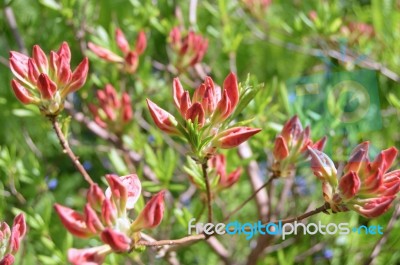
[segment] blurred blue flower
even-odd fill
[[[149,135],[147,139],[148,143],[152,144],[153,142],[154,144],[155,139],[156,138],[152,135],[150,135],[150,137]]]
[[[55,178],[53,178],[47,181],[47,185],[49,190],[53,190],[57,187],[58,183],[58,180]]]
[[[330,249],[325,249],[323,252],[323,254],[324,258],[328,259],[332,259],[333,257],[333,251]]]
[[[84,161],[83,164],[83,168],[84,166],[85,170],[89,170],[92,169],[92,163],[88,161]]]

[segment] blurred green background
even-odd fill
[[[9,51],[13,50],[30,53],[33,45],[39,44],[46,53],[57,48],[65,40],[71,47],[73,68],[87,55],[90,60],[90,72],[86,86],[68,98],[76,110],[92,118],[87,105],[96,101],[95,92],[109,83],[131,94],[134,118],[122,137],[125,145],[143,157],[135,169],[141,178],[145,197],[162,189],[169,189],[166,213],[160,227],[147,233],[158,239],[180,238],[187,235],[187,221],[202,210],[204,198],[198,191],[188,199],[181,198],[190,185],[182,166],[186,161],[184,145],[174,144],[154,127],[145,103],[146,96],[172,113],[177,113],[172,104],[171,88],[176,72],[167,70],[172,56],[168,44],[169,31],[175,26],[191,29],[208,39],[209,47],[201,64],[178,75],[191,92],[202,80],[202,71],[209,75],[220,85],[230,71],[235,71],[243,84],[248,77],[250,84],[260,88],[256,96],[239,116],[241,120],[252,119],[251,126],[263,128],[262,132],[248,142],[261,169],[260,176],[265,179],[274,139],[284,123],[294,114],[299,115],[303,125],[311,124],[313,140],[328,135],[327,154],[340,165],[358,143],[369,140],[372,147],[370,153],[373,158],[381,150],[393,146],[400,147],[399,119],[400,115],[400,0],[339,0],[325,1],[273,0],[269,1],[245,0],[185,1],[93,0],[1,0],[0,27],[0,219],[10,222],[16,214],[22,211],[26,213],[29,230],[15,264],[66,264],[67,248],[99,245],[95,239],[81,240],[68,234],[52,211],[55,202],[80,210],[84,204],[87,185],[62,151],[49,123],[33,106],[24,106],[14,97],[10,84],[12,76],[8,66]],[[258,264],[356,264],[367,260],[379,235],[320,235],[308,236],[298,235],[285,242],[278,238],[268,247]],[[93,178],[105,188],[104,175],[108,173],[123,175],[132,172],[119,149],[94,134],[82,124],[72,119],[64,111],[63,122],[68,131],[71,146]],[[132,46],[138,32],[145,30],[149,45],[141,57],[137,72],[131,75],[122,73],[113,65],[98,58],[86,48],[89,41],[116,51],[114,32],[117,27],[121,28]],[[320,185],[306,165],[300,165],[292,190],[280,212],[280,219],[302,214],[309,205],[320,206],[323,202]],[[243,172],[240,182],[215,199],[216,217],[219,221],[252,193],[247,174]],[[179,250],[176,255],[182,264],[223,264],[205,241]],[[393,209],[378,219],[368,220],[350,212],[331,215],[320,214],[310,219],[314,221],[387,226]],[[244,263],[255,242],[246,240],[243,235],[219,237],[235,262]],[[143,253],[133,252],[128,255],[110,255],[105,264],[167,264],[152,249]],[[398,264],[400,260],[398,249],[400,237],[400,225],[396,223],[377,259],[377,264]],[[255,203],[250,203],[234,217],[243,222],[255,222],[258,218]],[[229,172],[239,166],[246,167],[249,161],[240,159],[236,150],[226,152]],[[141,177],[145,163],[157,175],[157,182]],[[277,197],[288,180],[277,180],[273,186]],[[277,207],[279,199],[274,199],[273,207]]]

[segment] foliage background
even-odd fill
[[[370,140],[373,146],[372,155],[390,146],[400,147],[399,121],[400,97],[399,83],[400,65],[400,2],[395,0],[305,1],[275,0],[264,10],[237,0],[198,1],[195,19],[189,17],[191,1],[87,0],[2,0],[0,19],[0,125],[0,219],[11,221],[14,215],[22,211],[26,213],[29,231],[15,264],[65,264],[67,248],[97,245],[95,240],[84,241],[71,237],[53,213],[53,204],[57,202],[78,209],[84,204],[87,185],[61,150],[50,124],[35,108],[22,106],[15,98],[10,87],[11,74],[8,68],[8,52],[26,47],[29,53],[32,46],[37,43],[47,52],[58,48],[62,41],[68,41],[72,51],[72,65],[77,65],[85,54],[90,60],[90,77],[84,88],[69,99],[77,109],[89,115],[87,103],[94,101],[95,91],[110,82],[118,89],[125,89],[132,95],[135,117],[124,137],[125,143],[133,150],[143,156],[143,162],[137,169],[139,176],[145,163],[156,173],[159,183],[142,179],[145,199],[160,189],[169,189],[166,214],[161,226],[151,235],[159,239],[186,237],[187,221],[201,210],[204,198],[198,191],[188,200],[183,200],[181,195],[189,188],[190,183],[182,168],[186,160],[183,145],[174,145],[153,126],[144,100],[147,96],[174,114],[171,93],[172,78],[176,75],[158,67],[169,63],[167,38],[171,27],[181,25],[201,33],[209,39],[209,48],[203,61],[215,81],[220,84],[231,69],[236,71],[242,84],[250,73],[251,84],[263,84],[256,97],[240,116],[244,119],[252,119],[251,126],[263,128],[262,132],[249,141],[256,160],[262,169],[260,176],[264,178],[274,139],[285,121],[294,114],[298,114],[304,124],[311,124],[313,140],[325,135],[329,138],[327,153],[337,162],[345,161],[352,148],[361,141]],[[276,248],[270,247],[258,264],[353,264],[367,260],[379,236],[374,235],[324,236],[300,236],[282,242],[279,238],[274,241]],[[65,114],[65,123],[69,130],[69,138],[72,146],[93,178],[104,185],[104,175],[108,173],[127,174],[130,170],[119,151]],[[86,49],[88,40],[114,49],[114,29],[119,26],[133,43],[138,30],[145,29],[149,44],[134,76],[121,74],[111,65],[103,62]],[[371,69],[360,76],[373,81],[367,82],[373,99],[379,99],[369,104],[379,108],[378,114],[370,116],[365,120],[342,124],[343,110],[359,107],[358,92],[349,92],[343,97],[329,96],[329,77],[335,74],[352,78],[359,69]],[[317,206],[323,203],[319,183],[305,165],[300,165],[301,169],[295,179],[293,189],[282,208],[280,218],[299,215],[311,204]],[[243,172],[240,182],[216,198],[216,217],[219,221],[252,193],[247,174]],[[182,264],[220,264],[219,259],[204,241],[176,252]],[[327,216],[321,214],[310,219],[314,221],[371,225],[376,224],[387,225],[393,209],[380,218],[370,221],[350,212]],[[244,262],[254,242],[240,235],[229,238],[225,236],[219,239],[232,254],[231,260]],[[397,222],[377,260],[378,264],[397,264],[400,260],[400,252],[396,251],[400,238],[399,225]],[[111,254],[106,264],[165,264],[164,260],[156,257],[153,250],[142,253],[131,253],[129,257]],[[322,79],[318,94],[309,99],[295,96],[289,83],[304,77],[306,83],[318,74]],[[362,22],[372,26],[375,33],[373,37],[361,36],[355,41],[341,29],[351,22]],[[242,222],[254,221],[258,219],[254,204],[250,203],[235,217]],[[225,153],[228,157],[228,171],[248,164],[250,160],[241,160],[235,150]],[[19,43],[6,15],[7,7],[13,10],[23,47]],[[181,77],[192,91],[201,80],[198,76],[185,72]],[[279,194],[287,180],[278,180],[274,185],[275,194]],[[317,21],[310,18],[311,10],[318,14]],[[315,109],[309,105],[319,101],[319,107]],[[332,56],[332,50],[342,56]],[[390,69],[394,75],[389,74],[385,69]],[[343,58],[352,58],[343,63]]]

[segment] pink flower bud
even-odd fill
[[[137,37],[136,43],[135,50],[139,56],[140,55],[143,54],[144,50],[145,51],[147,44],[146,34],[142,31],[140,31]]]
[[[392,147],[388,149],[382,151],[371,164],[371,169],[374,170],[380,169],[382,173],[384,173],[390,168],[396,157],[398,152],[396,148],[394,147]]]
[[[339,184],[339,186],[341,193],[345,199],[350,199],[355,196],[358,192],[360,188],[361,183],[359,178],[357,174],[352,171],[341,177]]]
[[[231,72],[226,78],[224,81],[223,85],[223,89],[227,91],[227,95],[230,101],[231,108],[232,110],[235,108],[239,101],[239,93],[237,79],[235,74]]]
[[[364,164],[369,162],[368,156],[369,142],[364,142],[355,147],[350,156],[349,160],[346,165],[344,169],[345,172],[348,172],[353,171],[357,173],[359,172],[360,168],[365,166],[366,165]]]
[[[141,183],[137,175],[135,174],[131,174],[129,175],[123,176],[119,178],[119,179],[122,184],[126,188],[127,194],[127,198],[126,209],[133,209],[135,204],[139,198],[141,194]],[[108,188],[105,193],[107,198],[111,198],[112,194],[112,189]]]
[[[302,131],[303,133],[303,128],[299,119],[296,115],[291,118],[284,126],[281,133],[281,136],[285,139],[286,143],[292,143],[291,145],[295,146],[297,142],[301,136]]]
[[[6,254],[2,260],[0,260],[0,265],[10,265],[14,264],[14,256],[11,254]]]
[[[147,104],[151,115],[153,120],[158,128],[165,132],[169,134],[179,134],[179,132],[176,127],[177,123],[175,119],[170,113],[159,107],[154,103],[151,100],[147,99]]]
[[[102,47],[96,45],[90,42],[88,44],[89,49],[99,57],[107,61],[112,62],[117,62],[121,63],[125,60],[123,58],[117,55],[109,50]]]
[[[173,97],[175,105],[178,109],[180,109],[180,105],[181,99],[184,93],[184,90],[180,81],[179,78],[174,78],[173,81]]]
[[[63,85],[67,84],[70,80],[71,78],[71,74],[70,65],[66,58],[64,56],[60,56],[62,57],[59,57],[59,61],[57,75],[58,83]]]
[[[103,230],[104,228],[95,210],[91,207],[89,203],[88,202],[85,206],[84,211],[85,222],[88,229],[94,234],[95,234],[98,232]]]
[[[36,64],[32,58],[29,58],[28,63],[28,78],[31,83],[36,83],[37,80],[40,74],[39,69],[38,69]]]
[[[209,166],[214,169],[216,170],[217,175],[221,176],[220,177],[225,175],[226,173],[226,159],[224,155],[222,154],[215,154],[209,161]]]
[[[41,73],[47,73],[49,68],[49,65],[47,57],[43,50],[41,49],[39,45],[35,45],[33,46],[32,57],[39,69]]]
[[[87,200],[91,207],[96,210],[98,211],[100,210],[102,205],[105,198],[105,196],[103,192],[99,186],[97,186],[99,185],[95,183],[91,185],[87,193]]]
[[[73,265],[99,265],[103,264],[106,254],[111,251],[109,247],[109,246],[104,245],[104,246],[95,247],[86,249],[78,249],[72,248],[68,250],[68,261]]]
[[[66,60],[67,64],[70,64],[71,56],[71,52],[69,46],[67,42],[63,42],[60,47],[57,53],[59,57],[64,57]]]
[[[197,122],[197,124],[201,127],[204,125],[205,121],[205,113],[201,104],[197,102],[196,102],[187,110],[185,118],[187,120],[191,120],[193,124],[194,123]]]
[[[125,58],[125,70],[130,73],[134,73],[136,70],[138,66],[139,61],[139,57],[137,53],[134,51],[132,51],[128,53]]]
[[[122,98],[122,119],[124,123],[128,123],[132,119],[133,115],[133,111],[132,110],[130,97],[127,93],[123,93]]]
[[[381,215],[389,209],[390,205],[395,198],[395,196],[385,196],[387,197],[372,198],[363,200],[361,205],[354,205],[354,207],[355,211],[368,218],[375,218]]]
[[[173,48],[176,50],[178,50],[180,49],[181,41],[181,33],[179,29],[179,27],[175,27],[170,31],[169,38],[169,39]]]
[[[336,182],[337,172],[336,168],[332,160],[324,153],[315,149],[308,147],[311,157],[311,168],[313,171],[315,176],[324,181],[326,181],[332,184]]]
[[[56,212],[65,228],[72,234],[78,237],[85,238],[90,237],[92,234],[88,228],[86,224],[85,219],[83,215],[67,207],[57,204],[55,204],[54,207]]]
[[[5,222],[0,222],[0,242],[4,240],[4,239],[8,239],[11,235],[11,231],[9,225]]]
[[[76,67],[71,76],[69,85],[68,86],[66,90],[65,88],[65,92],[62,92],[62,96],[67,95],[65,94],[71,93],[76,91],[82,87],[86,81],[88,73],[89,66],[89,62],[87,57],[85,57],[80,64]]]
[[[14,93],[18,100],[24,104],[28,104],[34,102],[35,100],[31,93],[23,86],[17,81],[13,79],[11,82],[12,88]]]
[[[17,215],[14,219],[13,225],[11,230],[10,243],[11,253],[15,254],[18,250],[20,245],[20,242],[25,235],[26,231],[26,225],[24,216],[21,212],[21,214]]]
[[[161,191],[148,201],[144,208],[131,226],[131,229],[136,232],[144,229],[148,229],[153,228],[157,226],[161,223],[163,217],[164,209],[164,196],[165,192]]]
[[[103,223],[104,223],[108,226],[112,226],[112,225],[115,221],[117,217],[117,209],[116,209],[114,204],[110,201],[111,200],[107,198],[105,199],[104,199],[101,211],[101,216]]]
[[[100,235],[101,240],[105,243],[109,245],[113,250],[118,252],[122,252],[126,251],[130,249],[131,239],[124,234],[114,230],[110,228],[105,228]]]
[[[228,175],[225,174],[220,176],[219,185],[220,187],[224,188],[228,188],[235,184],[239,179],[243,169],[239,168],[232,172]]]
[[[124,54],[127,54],[129,52],[130,48],[127,40],[124,34],[121,30],[122,29],[117,28],[116,31],[115,36],[116,34],[116,41],[119,48]]]
[[[280,135],[276,138],[274,146],[273,154],[276,160],[282,160],[289,156],[289,151],[286,143],[284,138]]]
[[[212,120],[213,123],[217,123],[222,122],[228,118],[231,113],[232,113],[233,109],[229,98],[225,89],[222,93],[223,93],[221,100],[218,103],[215,110],[213,115]]]
[[[128,195],[127,187],[126,187],[118,176],[108,174],[110,175],[106,175],[106,179],[109,185],[109,189],[107,189],[105,193],[107,198],[114,202],[119,210],[123,210],[125,209]]]
[[[189,92],[187,91],[186,90],[183,94],[182,98],[181,96],[180,107],[180,112],[183,117],[186,117],[186,114],[188,110],[192,105],[189,95]]]
[[[224,149],[234,148],[247,140],[252,136],[256,134],[261,131],[261,129],[245,127],[233,127],[218,134],[215,138],[214,142],[214,146]]]
[[[10,57],[9,62],[10,68],[13,74],[17,79],[21,81],[25,79],[28,75],[28,63],[29,57],[23,54],[16,52],[10,52]]]
[[[57,89],[57,87],[55,83],[51,80],[49,79],[48,75],[42,73],[39,76],[37,83],[38,88],[41,94],[44,99],[52,99]]]

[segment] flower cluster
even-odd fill
[[[103,90],[98,90],[96,94],[99,104],[97,105],[89,104],[89,108],[92,113],[94,117],[94,121],[100,126],[118,134],[122,132],[124,128],[132,119],[133,114],[131,104],[130,96],[125,92],[123,92],[121,97],[119,98],[115,89],[111,84],[107,84]]]
[[[23,214],[19,214],[14,218],[13,225],[11,230],[7,223],[3,222],[0,223],[0,265],[10,265],[14,263],[14,255],[19,249],[21,241],[25,235],[26,231],[26,226],[25,219]]]
[[[217,148],[229,149],[237,146],[252,136],[260,131],[260,129],[245,127],[234,127],[226,129],[223,124],[233,112],[239,102],[239,92],[237,80],[235,75],[231,73],[226,78],[223,84],[223,89],[216,86],[211,78],[207,77],[204,83],[197,88],[191,100],[188,91],[184,90],[178,78],[175,78],[173,82],[173,96],[175,105],[182,117],[183,121],[180,124],[173,115],[158,106],[147,98],[148,106],[152,117],[158,128],[169,134],[182,136],[190,143],[194,155],[198,158],[203,158],[213,154]]]
[[[65,96],[70,93],[75,91],[82,87],[86,80],[88,72],[88,59],[86,58],[79,64],[72,73],[70,66],[71,54],[68,44],[64,42],[57,52],[50,51],[50,61],[41,48],[37,45],[33,46],[32,58],[18,52],[11,51],[9,61],[11,70],[15,77],[11,83],[13,90],[17,98],[24,104],[34,104],[38,106],[43,114],[51,116],[55,116],[63,109]]]
[[[134,49],[131,49],[127,40],[123,32],[118,28],[115,32],[116,43],[123,55],[123,57],[116,54],[108,49],[101,47],[91,42],[88,43],[89,49],[99,57],[107,61],[121,64],[124,71],[128,73],[132,73],[136,72],[139,62],[139,57],[145,50],[147,45],[147,41],[145,33],[143,31],[139,32]]]
[[[198,63],[202,60],[207,50],[208,46],[208,40],[192,31],[189,31],[187,35],[183,36],[181,31],[178,27],[174,27],[171,31],[169,35],[169,40],[170,46],[175,55],[174,66],[180,71],[182,71],[188,67],[193,66]]]
[[[397,149],[393,147],[385,150],[381,151],[374,161],[370,162],[368,156],[369,142],[364,142],[356,147],[350,156],[349,160],[344,168],[342,177],[338,180],[338,175],[336,167],[330,158],[325,154],[315,149],[309,148],[312,157],[311,166],[316,176],[323,181],[322,187],[325,201],[330,204],[331,209],[335,212],[353,210],[366,217],[371,218],[377,217],[387,211],[396,195],[400,190],[400,170],[387,172],[393,163],[397,155]]]
[[[104,193],[97,184],[93,184],[89,189],[87,195],[87,202],[85,206],[83,215],[67,207],[55,203],[55,209],[63,224],[69,232],[78,237],[85,238],[95,236],[99,236],[104,245],[88,249],[70,249],[68,253],[68,259],[73,264],[83,264],[83,262],[94,262],[90,264],[101,264],[105,258],[106,255],[112,252],[124,252],[129,251],[140,238],[139,232],[143,229],[153,228],[159,225],[163,217],[164,207],[164,192],[161,192],[154,196],[145,206],[136,219],[132,222],[128,216],[127,210],[132,210],[141,193],[141,184],[136,174],[120,177],[113,175],[107,175],[106,177],[109,187]]]
[[[369,24],[360,22],[350,22],[346,25],[342,26],[340,30],[342,34],[346,36],[348,38],[348,42],[350,45],[374,38],[375,34],[375,31],[373,26]]]
[[[326,136],[314,143],[310,138],[310,127],[308,126],[303,130],[302,124],[297,116],[294,116],[285,124],[281,132],[277,137],[275,141],[273,153],[274,157],[274,161],[272,167],[273,173],[275,177],[283,176],[281,177],[292,176],[295,172],[295,164],[301,160],[305,160],[308,158],[309,154],[307,147],[311,147],[318,150],[323,150],[326,140]]]

